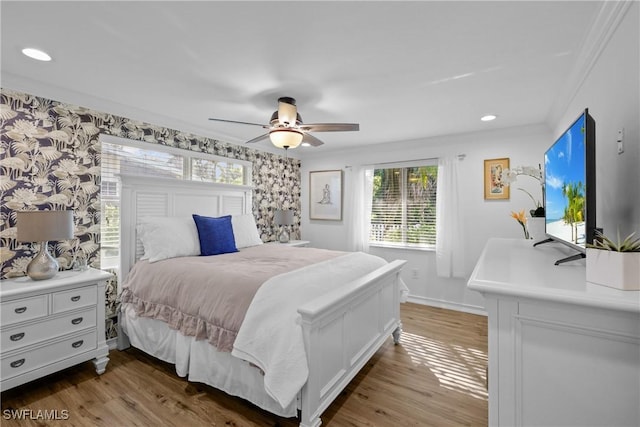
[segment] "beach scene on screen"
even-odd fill
[[[585,131],[585,116],[583,115],[563,134],[545,154],[545,181],[546,233],[555,238],[578,245],[584,246],[586,239],[585,233],[586,191]]]

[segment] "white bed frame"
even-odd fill
[[[401,334],[399,273],[406,261],[397,260],[299,308],[301,317],[309,370],[309,377],[299,396],[300,427],[316,427],[321,425],[320,416],[391,334],[397,345]],[[217,216],[231,214],[242,214],[251,212],[252,187],[246,186],[213,184],[173,179],[164,179],[126,175],[121,175],[121,271],[120,284],[125,279],[129,270],[142,253],[141,245],[136,236],[135,229],[138,219],[143,216],[184,216],[194,214]],[[123,331],[119,330],[118,349],[125,349],[129,344]]]

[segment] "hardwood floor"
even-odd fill
[[[322,416],[323,426],[484,426],[489,422],[485,371],[487,363],[487,323],[485,317],[408,303],[402,305],[403,334],[400,345],[394,346],[390,338],[387,342]],[[242,400],[201,384],[191,383],[177,376],[173,366],[150,357],[134,348],[123,352],[112,350],[106,374],[96,376],[92,363],[88,362],[2,393],[2,426],[145,426],[297,426],[297,419],[286,419],[272,415]],[[12,412],[34,419],[10,420]],[[50,416],[69,419],[50,421],[43,420]]]

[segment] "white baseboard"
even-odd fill
[[[408,295],[408,302],[436,307],[441,308],[464,312],[478,315],[487,316],[487,313],[484,307],[464,304],[455,303],[447,301],[438,300],[420,296],[414,296]]]

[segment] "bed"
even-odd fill
[[[165,254],[150,256],[143,250],[150,234],[139,226],[150,218],[164,218],[171,222],[196,214],[196,222],[230,216],[239,224],[250,216],[252,187],[207,184],[195,182],[121,175],[121,274],[118,348],[122,350],[131,345],[157,358],[175,364],[177,374],[195,382],[202,382],[235,396],[239,396],[272,413],[285,417],[298,416],[302,427],[320,426],[322,413],[390,336],[398,344],[401,331],[399,306],[406,289],[399,276],[404,260],[387,262],[371,255],[359,253],[341,253],[310,248],[296,248],[278,244],[254,244],[244,231],[235,233],[239,251],[212,256],[197,256],[187,250],[179,259]],[[249,289],[249,294],[208,296],[214,283],[221,287]],[[231,306],[243,308],[240,315],[223,320],[216,315]],[[222,275],[225,270],[230,273],[241,271],[250,283],[239,286],[240,278]],[[197,295],[197,303],[184,295]],[[202,312],[212,313],[210,318],[202,318]],[[167,302],[166,298],[179,298],[178,302]],[[175,289],[162,294],[156,289]],[[242,227],[234,222],[234,232]],[[175,252],[179,242],[170,248]]]

